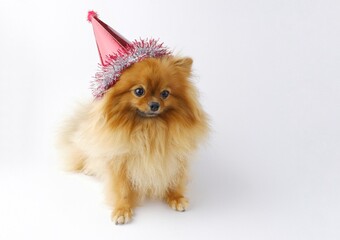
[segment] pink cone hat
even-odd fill
[[[118,81],[120,76],[124,70],[133,64],[147,58],[157,58],[168,55],[171,55],[171,51],[161,43],[154,39],[149,39],[130,42],[116,31],[99,19],[97,13],[89,10],[87,20],[92,23],[93,28],[99,54],[101,60],[100,69],[95,76],[95,80],[91,83],[92,92],[95,98],[101,98],[109,88],[111,88]]]
[[[94,32],[99,53],[102,65],[107,65],[106,58],[119,50],[121,50],[127,47],[131,44],[130,42],[109,26],[100,20],[97,15],[95,11],[89,11],[88,14],[88,21],[92,22]]]

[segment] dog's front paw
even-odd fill
[[[116,225],[120,225],[125,224],[131,221],[131,220],[133,213],[132,209],[128,207],[123,207],[121,208],[116,208],[112,213],[112,221],[114,221]]]
[[[168,198],[167,201],[168,205],[173,209],[177,211],[183,212],[186,211],[189,205],[189,204],[188,200],[184,197],[180,197],[176,198]]]

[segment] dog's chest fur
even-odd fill
[[[143,195],[147,195],[153,197],[161,197],[165,194],[169,187],[175,186],[178,180],[179,175],[185,170],[186,162],[186,158],[178,147],[176,150],[176,144],[173,140],[173,134],[168,131],[167,127],[159,123],[150,121],[137,128],[134,132],[130,146],[131,146],[130,152],[126,164],[128,176],[133,186]]]

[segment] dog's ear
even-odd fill
[[[190,76],[191,72],[191,69],[193,61],[192,59],[188,57],[183,57],[185,58],[175,58],[174,60],[174,64],[177,68],[180,71],[186,75],[187,77]]]

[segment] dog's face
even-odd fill
[[[164,119],[175,112],[184,116],[191,115],[196,103],[195,93],[188,79],[191,73],[192,58],[180,58],[168,57],[160,59],[150,58],[134,64],[123,72],[118,82],[105,94],[103,99],[106,103],[105,111],[109,112],[111,116],[120,115],[127,117],[132,116],[135,118],[142,118],[147,119],[160,117]]]
[[[174,77],[170,69],[162,67],[155,61],[149,59],[144,62],[137,64],[127,71],[122,78],[121,81],[129,81],[131,84],[129,88],[130,96],[125,96],[129,99],[132,111],[136,111],[137,114],[142,117],[156,117],[164,112],[168,108],[173,104],[173,96],[171,96],[173,87],[171,81]]]

